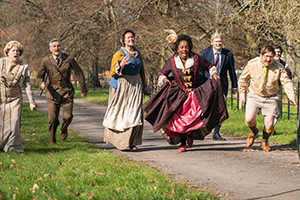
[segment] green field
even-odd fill
[[[47,117],[39,111],[30,112],[28,105],[24,103],[22,113],[21,132],[24,142],[24,146],[26,150],[24,153],[8,153],[0,152],[0,199],[78,199],[168,199],[219,199],[211,195],[192,188],[185,182],[174,182],[171,175],[165,174],[154,168],[148,166],[142,162],[134,162],[126,158],[112,154],[107,151],[99,149],[88,142],[86,138],[77,136],[74,132],[70,132],[68,139],[63,142],[59,139],[57,144],[52,146],[48,146],[49,140],[47,121]]]

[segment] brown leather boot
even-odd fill
[[[256,135],[252,133],[250,133],[247,138],[246,143],[246,145],[247,147],[251,147],[253,145],[255,138]]]
[[[68,132],[66,131],[61,133],[61,138],[62,140],[66,140],[68,136]]]
[[[270,149],[268,142],[263,142],[262,141],[261,146],[263,149],[263,151],[271,151],[271,147]]]

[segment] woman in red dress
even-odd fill
[[[159,73],[158,83],[163,87],[142,106],[146,112],[145,119],[151,123],[155,132],[162,128],[167,129],[167,135],[170,137],[179,137],[180,141],[179,152],[185,152],[187,142],[189,147],[193,147],[193,132],[204,128],[207,135],[216,125],[228,118],[228,115],[224,98],[220,81],[215,67],[201,56],[192,52],[193,44],[190,37],[186,35],[179,35],[174,44],[174,55],[168,59],[164,66]],[[207,79],[198,72],[200,68],[207,70],[214,79]],[[174,77],[167,77],[172,73]]]

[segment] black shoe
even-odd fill
[[[218,140],[222,141],[226,141],[226,139],[222,137],[221,136],[219,133],[215,133],[213,136],[213,140],[217,141]]]
[[[276,135],[277,134],[275,130],[274,131],[273,135]]]

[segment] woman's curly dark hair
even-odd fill
[[[120,37],[120,41],[123,47],[124,46],[125,46],[124,40],[125,38],[125,34],[129,32],[132,33],[133,37],[135,37],[135,32],[134,34],[133,30],[129,29],[123,29],[121,32]]]
[[[178,46],[181,41],[186,41],[188,44],[189,48],[189,52],[191,53],[193,48],[193,44],[191,39],[192,38],[187,35],[183,34],[179,35],[178,36],[178,37],[175,43],[174,44],[173,50],[176,55],[178,47]]]

